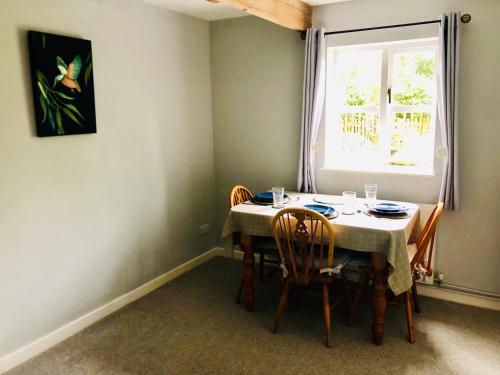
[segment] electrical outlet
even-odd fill
[[[210,229],[209,224],[206,224],[199,226],[199,236],[205,235],[205,234],[209,233]]]
[[[443,283],[444,278],[444,274],[436,271],[434,274],[434,280],[436,285],[441,286]]]

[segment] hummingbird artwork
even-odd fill
[[[82,64],[80,56],[76,55],[71,63],[67,66],[61,57],[57,56],[56,60],[58,68],[61,74],[57,75],[54,79],[53,87],[55,87],[58,82],[71,89],[72,93],[76,89],[81,94],[81,89],[77,79],[80,72]]]

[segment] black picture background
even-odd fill
[[[91,42],[87,40],[33,31],[28,32],[32,86],[34,99],[37,135],[41,137],[48,136],[96,133],[96,124],[94,94],[93,65],[91,51]],[[72,90],[59,82],[54,87],[54,78],[60,74],[57,63],[57,55],[61,58],[68,67],[77,54],[81,59],[81,69],[76,79],[82,91]],[[49,100],[54,104],[53,108],[47,105],[44,112],[39,84],[39,76],[36,71],[41,71],[46,78],[49,89],[54,91],[49,93]],[[59,112],[59,119],[63,129],[62,134],[55,113]],[[51,108],[52,118],[52,125],[47,112],[47,108]],[[59,111],[55,111],[56,105],[61,107]],[[81,124],[72,119],[71,115]],[[74,98],[70,100],[63,96]],[[42,123],[45,114],[45,122]],[[63,104],[70,104],[64,107]],[[55,122],[55,129],[52,128]]]

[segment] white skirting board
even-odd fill
[[[43,352],[98,321],[123,307],[128,304],[140,298],[179,276],[198,266],[214,257],[224,253],[224,249],[216,247],[184,263],[129,292],[84,315],[52,332],[0,358],[0,374],[22,363]]]
[[[420,295],[443,300],[489,309],[493,310],[500,311],[500,298],[496,297],[491,297],[470,292],[451,289],[451,287],[444,286],[440,287],[419,283],[418,292]]]
[[[438,287],[418,282],[418,293],[423,296],[449,301],[457,303],[500,311],[500,298],[493,296],[492,297],[474,293],[474,291],[458,290],[450,289],[453,287],[441,286],[443,287]],[[234,250],[232,258],[242,260],[243,258],[243,252],[240,250]],[[256,263],[259,259],[259,255],[255,254]],[[350,276],[348,280],[352,280]]]

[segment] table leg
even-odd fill
[[[252,236],[242,233],[240,235],[240,244],[242,248],[244,253],[243,260],[244,265],[243,274],[243,288],[244,302],[246,310],[250,312],[254,310],[255,296],[255,270],[254,272],[255,259],[253,251],[252,240]]]
[[[377,345],[381,345],[384,334],[384,324],[386,304],[386,256],[381,253],[372,253],[373,279],[373,288],[374,294],[372,316],[372,342]]]

